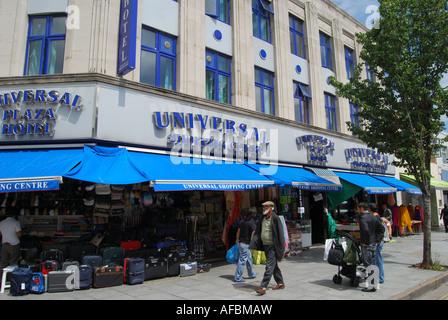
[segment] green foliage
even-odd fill
[[[359,108],[360,129],[347,122],[349,129],[372,148],[378,148],[379,152],[395,154],[397,161],[396,165],[406,168],[415,176],[420,188],[424,187],[429,194],[430,161],[435,151],[440,145],[433,142],[444,128],[444,124],[439,118],[448,112],[448,92],[440,86],[440,81],[448,69],[448,12],[442,8],[446,1],[438,0],[380,0],[380,15],[379,28],[374,28],[365,33],[356,34],[357,40],[362,46],[360,57],[365,62],[358,64],[354,77],[347,83],[341,83],[332,78],[330,83],[337,88],[337,94],[357,104]],[[361,79],[361,72],[366,69],[366,62],[375,75],[375,82]]]

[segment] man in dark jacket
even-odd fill
[[[275,204],[271,201],[268,201],[262,204],[263,208],[263,218],[259,221],[249,249],[264,251],[266,256],[266,269],[261,284],[261,288],[256,291],[259,295],[263,295],[266,293],[266,289],[273,275],[277,284],[272,290],[283,289],[285,286],[281,272],[278,265],[284,256],[285,248],[285,243],[282,223],[277,214],[273,212]]]

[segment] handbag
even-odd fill
[[[229,263],[234,264],[236,264],[238,260],[239,256],[239,246],[240,245],[236,244],[228,250],[226,254],[226,259]]]

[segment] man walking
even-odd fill
[[[247,270],[249,278],[252,279],[256,277],[256,273],[254,273],[252,269],[253,265],[252,256],[251,252],[249,248],[250,241],[256,228],[256,224],[252,221],[253,215],[251,211],[242,212],[242,219],[244,220],[240,221],[236,237],[236,241],[239,245],[239,257],[234,278],[235,282],[244,282],[242,275],[244,271],[244,266],[246,265]]]
[[[261,287],[255,291],[260,295],[265,295],[267,287],[273,275],[277,284],[272,290],[284,289],[285,285],[281,271],[279,268],[278,264],[283,258],[285,250],[285,241],[282,224],[280,219],[274,211],[274,204],[272,201],[268,201],[262,204],[263,212],[263,218],[259,222],[249,249],[264,250],[266,257],[266,269],[261,283]]]
[[[445,202],[444,207],[441,211],[440,218],[441,220],[443,217],[444,228],[445,226],[445,232],[448,233],[448,204],[446,203]]]
[[[22,231],[21,227],[20,222],[16,220],[17,214],[11,214],[4,220],[0,224],[0,234],[2,237],[1,267],[3,269],[4,268],[11,265],[17,265],[19,261],[20,255],[20,239],[19,239],[22,235]]]

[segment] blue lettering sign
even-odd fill
[[[119,27],[118,59],[117,73],[120,75],[125,75],[135,69],[136,63],[136,49],[137,27],[137,22],[138,0],[121,0],[121,5]]]

